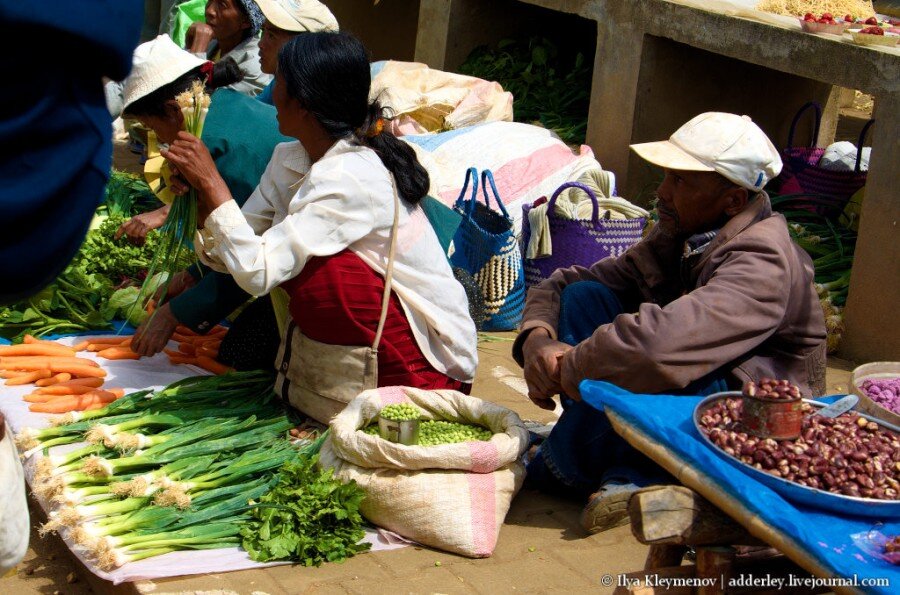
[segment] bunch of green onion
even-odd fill
[[[236,372],[221,376],[206,376],[183,379],[157,392],[143,391],[127,395],[102,409],[86,412],[79,420],[68,418],[58,425],[37,431],[23,431],[18,438],[20,446],[44,453],[36,462],[34,493],[56,504],[41,532],[67,530],[74,541],[102,568],[110,569],[134,561],[178,550],[219,548],[240,545],[239,530],[249,514],[251,504],[270,490],[283,463],[316,454],[324,438],[297,447],[286,438],[291,425],[272,391],[272,375],[266,372]],[[48,453],[51,446],[85,441],[88,436],[94,441],[62,455]],[[134,449],[133,435],[143,436]]]
[[[160,301],[164,301],[173,275],[180,270],[182,263],[188,258],[193,249],[193,238],[197,228],[198,212],[198,203],[197,190],[191,187],[188,193],[174,198],[166,220],[160,230],[159,249],[149,267],[146,279],[151,280],[158,272],[166,273],[165,278],[158,289]],[[211,100],[202,83],[196,80],[191,89],[176,96],[176,101],[180,107],[184,118],[184,130],[196,137],[201,138],[203,127],[209,108]],[[135,306],[140,308],[152,297],[149,284],[145,281]]]

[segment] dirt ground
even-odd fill
[[[641,570],[648,548],[636,542],[627,525],[595,536],[585,536],[578,526],[579,504],[523,490],[515,499],[501,531],[498,547],[491,558],[474,560],[419,547],[360,555],[342,564],[329,564],[319,568],[281,566],[264,569],[123,584],[116,587],[98,579],[80,565],[57,536],[38,537],[41,512],[33,509],[31,543],[25,559],[0,582],[0,593],[23,595],[87,595],[93,593],[211,594],[216,593],[260,594],[403,593],[609,593],[613,589],[601,586],[602,576]],[[531,404],[525,396],[524,381],[509,352],[514,333],[496,333],[480,343],[480,364],[472,394],[511,408],[525,419],[548,423],[556,416]],[[853,364],[839,360],[830,360],[827,378],[829,393],[846,392]],[[139,159],[121,141],[116,143],[114,164],[121,170],[140,171]]]

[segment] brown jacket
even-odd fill
[[[768,376],[797,383],[805,397],[824,393],[826,331],[823,314],[813,284],[813,266],[809,256],[791,241],[784,217],[772,212],[768,196],[764,192],[741,213],[729,220],[702,254],[684,258],[683,244],[655,231],[620,257],[604,259],[589,268],[577,267],[557,270],[551,277],[528,292],[519,336],[513,348],[513,356],[522,364],[522,344],[530,328],[546,328],[555,339],[561,292],[568,284],[585,280],[599,281],[617,293],[628,313],[597,329],[592,336],[574,348],[574,365],[586,378],[609,381],[630,391],[652,393],[681,388],[724,365],[732,372],[728,382],[738,388],[744,381]]]

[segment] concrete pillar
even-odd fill
[[[876,122],[870,133],[873,148],[862,209],[847,306],[845,312],[845,331],[840,351],[841,355],[857,362],[877,360],[900,361],[900,231],[900,202],[897,190],[897,169],[900,164],[900,92],[876,96]]]

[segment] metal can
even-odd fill
[[[747,432],[761,438],[770,438],[776,440],[790,440],[798,438],[801,432],[803,418],[801,398],[783,399],[774,399],[753,397],[743,394],[742,399],[741,423]]]
[[[419,438],[419,420],[406,420],[400,421],[390,420],[379,417],[379,433],[382,438],[389,441],[406,445],[414,445],[418,444]]]

